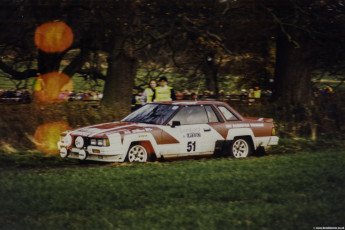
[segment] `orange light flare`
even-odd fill
[[[73,42],[73,33],[71,28],[63,22],[57,21],[45,23],[38,27],[35,32],[34,40],[37,47],[43,51],[49,53],[56,53],[63,52],[71,46]]]
[[[57,148],[57,143],[60,139],[60,135],[63,131],[70,130],[71,128],[67,123],[63,122],[53,122],[51,123],[47,123],[42,125],[38,127],[34,135],[34,139],[33,141],[35,144],[37,149],[43,152],[50,154],[55,154],[59,153],[58,146]]]
[[[41,76],[42,80],[41,91],[35,94],[35,97],[38,102],[45,102],[49,103],[54,102],[60,102],[64,100],[59,99],[59,94],[64,91],[66,90],[71,91],[73,90],[73,83],[71,79],[65,74],[60,72],[51,72],[53,73],[48,73]]]

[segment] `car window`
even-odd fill
[[[183,107],[173,118],[169,123],[170,124],[172,124],[173,121],[180,121],[181,125],[197,124],[201,124],[208,123],[208,118],[207,116],[206,111],[203,106],[190,106],[186,107]]]
[[[172,105],[156,104],[152,103],[154,104],[147,104],[139,109],[130,114],[121,121],[130,122],[146,123],[153,124],[164,124],[179,108],[179,106]]]
[[[218,122],[219,122],[219,120],[215,112],[212,108],[211,106],[205,106],[205,108],[208,118],[209,123]]]
[[[224,106],[218,106],[219,109],[224,116],[227,121],[235,121],[239,119],[229,110],[229,109]]]

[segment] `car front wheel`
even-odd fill
[[[129,162],[146,162],[148,159],[148,154],[146,148],[141,145],[134,145],[129,148],[129,149],[127,157]]]
[[[233,142],[231,146],[231,156],[235,158],[242,158],[246,157],[250,155],[252,150],[251,151],[251,146],[248,140],[244,138],[236,138]]]

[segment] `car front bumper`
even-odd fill
[[[73,147],[71,148],[67,148],[62,142],[58,142],[58,147],[60,151],[60,156],[64,158],[69,158],[83,160],[99,161],[108,162],[123,162],[125,159],[125,155],[124,157],[121,145],[116,148],[115,148],[111,146],[104,147],[100,146],[88,146],[84,148],[81,149]]]

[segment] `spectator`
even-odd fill
[[[24,89],[23,96],[23,103],[31,103],[31,94],[29,90],[28,89]]]
[[[90,90],[86,90],[86,91],[83,95],[83,100],[85,101],[89,101],[90,99],[91,94],[90,96]]]
[[[254,89],[249,89],[248,97],[249,105],[251,105],[251,103],[255,102],[254,95]]]
[[[176,97],[173,88],[168,86],[168,81],[166,77],[164,76],[160,78],[159,81],[160,86],[156,87],[153,97],[153,100],[156,101],[169,101],[176,100]]]
[[[101,92],[97,91],[97,95],[99,101],[100,100],[103,98],[103,94]]]
[[[326,86],[324,90],[324,93],[330,95],[334,93],[333,88],[329,86]]]
[[[272,95],[272,91],[268,90],[264,91],[264,93],[263,91],[262,96],[269,97]]]
[[[45,85],[40,73],[37,73],[37,74],[34,81],[33,88],[33,93],[35,98],[38,98],[38,100],[42,100],[44,96],[44,91]]]
[[[246,102],[248,98],[248,91],[247,93],[246,89],[241,89],[241,94],[240,95],[241,101]]]
[[[22,96],[23,96],[21,91],[17,89],[14,91],[14,97],[17,98],[22,98]]]
[[[141,104],[144,105],[147,103],[149,103],[153,101],[153,97],[155,90],[155,89],[157,85],[157,81],[155,80],[151,80],[149,84],[149,87],[145,89],[143,93],[142,94],[141,100]]]
[[[198,96],[194,91],[191,95],[192,100],[197,100],[198,98]]]
[[[202,95],[200,95],[200,96],[202,100],[205,100],[209,98],[210,96],[210,91],[206,90],[205,89]]]
[[[134,91],[133,90],[132,103],[132,111],[134,111],[138,109],[142,106],[141,103],[142,94],[141,92],[137,93]]]
[[[64,90],[66,91],[60,92],[59,96],[58,94],[58,99],[62,101],[67,101],[69,98],[70,94],[68,90]]]
[[[93,91],[90,93],[90,100],[97,101],[98,99],[97,93]]]
[[[255,89],[254,92],[254,98],[258,98],[256,99],[261,98],[261,91],[258,86],[255,86],[254,89]]]
[[[176,96],[177,101],[178,100],[182,100],[183,98],[183,94],[179,91],[177,91]]]

